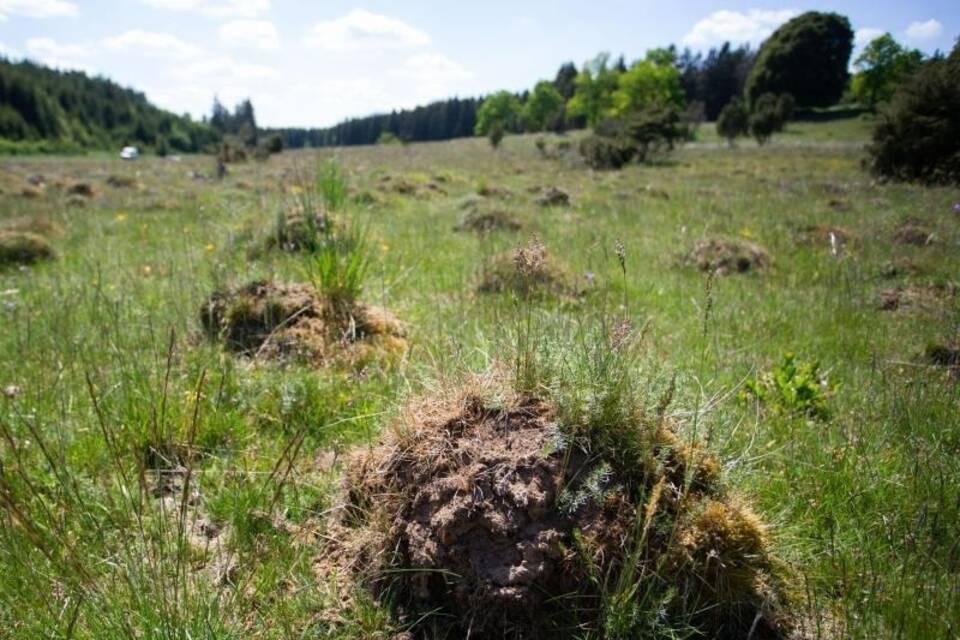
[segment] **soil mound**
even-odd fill
[[[554,186],[545,188],[541,191],[541,195],[536,200],[537,204],[544,207],[567,206],[570,204],[570,197],[568,193]]]
[[[728,275],[732,273],[744,273],[766,267],[770,261],[767,252],[760,247],[752,243],[740,240],[714,239],[700,240],[687,256],[687,263],[696,266],[699,270],[708,272],[712,271],[720,275]]]
[[[454,227],[455,231],[485,234],[497,231],[519,231],[523,225],[507,212],[499,209],[486,212],[470,211],[463,217],[458,225]]]
[[[576,286],[575,279],[566,268],[547,255],[545,246],[538,239],[533,239],[528,244],[513,251],[495,256],[485,264],[478,290],[482,293],[498,293],[509,292],[521,298],[539,298],[551,296],[577,299],[585,294],[584,288]]]
[[[608,465],[563,436],[555,409],[547,402],[524,396],[499,397],[493,401],[468,390],[449,400],[423,402],[408,410],[398,427],[380,444],[352,462],[345,483],[347,502],[345,543],[325,552],[329,555],[350,552],[375,566],[365,568],[374,590],[415,613],[440,609],[442,614],[429,618],[435,635],[465,633],[475,638],[568,637],[572,614],[581,632],[600,624],[601,586],[590,576],[614,575],[634,561],[636,574],[667,581],[681,600],[703,612],[696,621],[708,638],[744,638],[780,638],[786,624],[775,611],[778,601],[766,575],[770,564],[766,528],[744,503],[722,495],[717,487],[718,463],[699,449],[682,444],[666,425],[657,430],[649,445],[659,465],[649,470],[643,489],[631,495]],[[362,539],[377,547],[358,552],[349,540]],[[663,615],[669,616],[675,603],[665,603]],[[368,533],[381,526],[381,536]]]
[[[955,342],[950,344],[934,343],[929,344],[925,351],[925,358],[928,363],[935,366],[945,368],[953,378],[960,379],[960,342]]]
[[[296,359],[321,364],[331,361],[339,361],[359,366],[400,357],[406,350],[405,329],[398,319],[385,309],[356,302],[351,309],[335,309],[306,284],[279,285],[264,281],[257,281],[235,289],[215,292],[201,308],[201,322],[209,337],[222,339],[228,350],[257,359]]]
[[[843,246],[852,241],[853,235],[850,231],[844,228],[836,226],[824,224],[818,224],[802,228],[799,233],[801,241],[810,244],[823,247]]]
[[[49,260],[55,258],[55,252],[46,239],[39,235],[28,231],[6,230],[0,229],[0,268],[7,266],[32,264],[44,260]]]
[[[908,221],[898,227],[893,236],[893,242],[899,245],[926,246],[934,242],[934,233],[917,222]]]
[[[308,210],[299,203],[278,214],[269,233],[263,240],[261,248],[265,251],[278,250],[291,253],[298,252],[312,252],[317,250],[322,242],[329,236],[333,228],[333,221],[324,211]],[[257,257],[259,252],[255,249],[250,252],[252,257]]]
[[[938,305],[944,301],[957,296],[958,290],[957,285],[950,283],[935,283],[935,284],[899,286],[892,288],[885,289],[879,293],[878,305],[881,310],[888,311],[894,311],[905,308],[916,307],[929,307]]]
[[[22,188],[20,192],[21,197],[28,199],[36,199],[42,197],[44,192],[42,187],[36,186],[27,185]]]
[[[96,192],[92,184],[81,182],[70,184],[66,189],[67,195],[74,195],[88,198],[92,198],[96,196]]]
[[[113,188],[138,188],[140,185],[137,179],[134,177],[126,175],[111,175],[106,179],[106,183]]]

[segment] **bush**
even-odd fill
[[[760,145],[765,144],[769,140],[773,133],[781,129],[781,123],[777,108],[777,98],[772,94],[767,93],[761,96],[756,102],[752,113],[749,120],[750,132]]]
[[[504,128],[498,121],[489,128],[488,138],[491,145],[494,149],[497,149],[503,140],[505,133]]]
[[[776,108],[781,130],[785,127],[788,122],[793,119],[796,103],[794,97],[790,93],[785,93],[778,96]]]
[[[267,151],[271,154],[277,154],[282,152],[284,147],[282,138],[278,135],[274,134],[268,138],[265,144]]]
[[[726,139],[729,145],[733,146],[735,138],[747,135],[749,131],[750,120],[749,114],[745,105],[739,98],[734,97],[721,111],[717,120],[716,126],[718,134]]]
[[[827,399],[832,389],[826,377],[820,370],[820,364],[816,360],[808,362],[798,361],[793,353],[784,354],[782,363],[755,379],[747,381],[745,391],[741,393],[741,400],[755,399],[767,408],[779,414],[790,415],[800,415],[817,419],[827,419],[830,415]]]
[[[603,136],[595,134],[583,139],[580,144],[580,152],[584,160],[593,169],[619,169],[631,161],[636,156],[636,145],[628,138],[624,136]]]
[[[874,174],[899,180],[914,180],[931,184],[960,184],[960,43],[947,59],[927,62],[917,73],[898,88],[888,106],[882,110],[873,134],[873,142],[869,149],[870,157],[868,164]]]

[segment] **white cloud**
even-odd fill
[[[394,77],[437,83],[453,82],[473,78],[474,74],[463,67],[458,63],[439,53],[425,53],[410,57],[399,67],[390,71],[389,74]]]
[[[864,47],[878,37],[884,35],[885,31],[881,29],[868,27],[864,28],[856,29],[854,43],[856,47]]]
[[[35,37],[27,39],[26,44],[27,57],[52,68],[78,70],[93,74],[93,68],[83,59],[88,57],[94,52],[93,47],[87,44],[62,44],[49,37]]]
[[[935,38],[941,34],[943,28],[941,23],[934,19],[931,19],[924,22],[917,21],[910,24],[906,31],[907,37],[916,41],[929,40]]]
[[[195,57],[202,52],[200,48],[185,42],[172,34],[139,30],[130,30],[120,35],[106,39],[102,42],[107,49],[141,54],[153,57],[184,59]]]
[[[10,16],[19,16],[33,18],[46,18],[72,16],[78,15],[79,9],[75,3],[65,0],[0,0],[0,21],[4,21]]]
[[[334,51],[350,51],[391,49],[423,46],[429,44],[430,38],[426,33],[397,19],[360,9],[355,9],[344,16],[315,24],[304,39],[306,45]]]
[[[249,47],[262,50],[274,50],[279,48],[280,44],[279,35],[274,25],[270,21],[247,20],[239,20],[226,23],[220,27],[219,32],[220,39],[226,46],[243,47]]]
[[[141,0],[144,4],[161,9],[179,11],[190,11],[197,12],[210,17],[235,19],[242,18],[252,18],[257,17],[269,11],[271,7],[271,0]]]
[[[682,39],[683,44],[695,47],[704,47],[729,41],[735,44],[748,43],[756,44],[767,38],[775,29],[788,20],[796,16],[799,12],[793,9],[773,10],[761,10],[753,9],[745,13],[736,11],[724,10],[717,11],[696,23],[693,27]]]
[[[233,80],[261,79],[273,76],[276,72],[274,68],[264,65],[238,63],[225,55],[217,57],[201,59],[181,67],[174,69],[173,73],[177,76],[194,79],[203,77],[214,78],[219,82]]]

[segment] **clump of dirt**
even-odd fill
[[[771,262],[766,250],[748,241],[713,238],[702,240],[697,243],[687,256],[686,262],[695,266],[701,271],[714,272],[719,275],[728,275],[732,273],[744,273],[766,267]]]
[[[958,285],[951,283],[935,283],[920,285],[914,284],[885,289],[879,293],[878,307],[883,311],[894,311],[905,308],[922,307],[933,307],[941,304],[946,300],[956,297],[958,293]]]
[[[96,191],[91,184],[83,182],[77,182],[69,185],[66,189],[67,195],[74,195],[88,198],[92,198],[96,196]]]
[[[45,216],[39,215],[33,216],[20,216],[0,221],[0,232],[27,232],[47,237],[54,236],[60,236],[63,232],[63,228],[57,223]]]
[[[536,201],[538,205],[545,207],[566,206],[570,205],[570,197],[568,193],[554,186],[541,190],[540,194]]]
[[[33,174],[28,176],[26,180],[31,186],[43,188],[46,184],[46,178],[41,174]]]
[[[914,221],[906,221],[897,228],[893,236],[893,243],[900,245],[925,246],[932,244],[935,240],[934,233],[918,222]]]
[[[853,238],[853,233],[844,228],[826,224],[818,224],[801,228],[799,233],[801,241],[814,245],[826,247],[842,246],[848,244]]]
[[[528,299],[555,296],[560,298],[573,299],[582,297],[585,292],[583,288],[576,285],[575,279],[566,268],[547,254],[545,246],[535,237],[528,244],[513,251],[495,256],[484,265],[481,279],[478,289],[481,293],[496,293],[509,292],[519,297]]]
[[[228,350],[257,359],[303,360],[317,364],[337,361],[361,367],[376,361],[389,361],[400,357],[406,350],[405,328],[395,316],[385,309],[357,302],[348,308],[336,307],[318,295],[310,285],[302,284],[281,285],[263,281],[255,281],[239,288],[217,291],[201,307],[201,322],[208,336],[222,340]]]
[[[485,198],[508,199],[512,197],[513,193],[508,189],[504,187],[491,186],[491,185],[484,183],[477,188],[477,194]]]
[[[699,612],[694,621],[709,638],[782,638],[789,625],[772,579],[767,529],[745,503],[722,493],[718,481],[720,464],[700,448],[682,444],[667,422],[650,428],[648,464],[638,461],[633,473],[642,481],[632,492],[623,476],[587,448],[564,435],[557,410],[549,402],[496,389],[491,395],[469,389],[449,398],[423,400],[410,408],[379,445],[356,458],[348,469],[345,485],[347,506],[337,538],[322,554],[339,558],[340,566],[350,563],[376,593],[387,594],[395,605],[418,612],[442,610],[443,615],[429,617],[437,635],[471,633],[473,637],[566,637],[555,625],[570,624],[569,614],[576,609],[580,633],[601,626],[599,583],[589,576],[615,576],[628,567],[658,588],[681,595],[663,600],[663,617],[689,605]],[[359,550],[350,541],[366,540]]]
[[[126,175],[111,175],[106,179],[106,183],[113,188],[137,188],[141,185],[135,177]]]
[[[28,199],[36,199],[42,197],[44,192],[42,188],[37,186],[27,185],[22,188],[20,192],[21,197]]]
[[[33,264],[40,261],[54,259],[56,254],[47,240],[42,236],[28,231],[6,230],[0,230],[0,268],[12,265],[24,265]]]
[[[462,219],[459,224],[454,227],[455,231],[485,234],[497,231],[519,231],[523,225],[511,215],[505,211],[497,209],[487,212],[469,211]]]

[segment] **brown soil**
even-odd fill
[[[896,230],[893,236],[893,243],[900,245],[925,246],[934,243],[934,233],[927,228],[916,222],[908,221],[899,226]]]
[[[336,540],[321,554],[366,576],[375,592],[389,595],[396,605],[419,612],[440,608],[445,615],[430,617],[434,635],[470,633],[472,638],[567,637],[552,626],[577,609],[581,632],[598,623],[599,592],[589,577],[590,565],[601,575],[623,568],[642,522],[644,545],[633,558],[640,564],[636,576],[655,572],[706,611],[697,621],[710,638],[744,638],[752,625],[754,639],[780,638],[785,624],[776,608],[778,600],[766,577],[770,565],[766,528],[744,503],[722,495],[717,488],[718,463],[699,448],[682,445],[669,427],[662,424],[650,441],[652,459],[641,504],[633,502],[612,470],[558,433],[556,409],[539,399],[496,392],[494,402],[469,389],[447,399],[422,401],[408,410],[398,426],[380,444],[354,460],[344,481],[348,505]],[[684,482],[690,467],[692,480]]]
[[[956,342],[951,344],[941,344],[937,343],[928,345],[925,351],[925,357],[928,362],[933,365],[946,368],[953,377],[960,378],[960,342]]]
[[[770,261],[767,252],[760,247],[752,243],[740,240],[729,240],[713,238],[699,241],[688,255],[686,259],[687,263],[694,265],[701,271],[712,271],[720,275],[728,275],[732,273],[744,273],[766,267]]]
[[[385,309],[360,303],[348,309],[334,309],[307,284],[279,285],[263,281],[256,281],[236,289],[215,292],[201,308],[201,322],[209,337],[222,339],[229,350],[257,359],[298,359],[320,364],[335,360],[361,367],[376,361],[387,361],[400,357],[406,350],[405,329],[398,319]]]
[[[508,213],[502,210],[495,210],[487,212],[483,212],[471,211],[464,216],[459,224],[453,228],[456,231],[467,232],[473,232],[484,234],[496,231],[517,231],[522,228],[522,224]]]
[[[547,207],[560,206],[568,206],[570,203],[570,197],[568,193],[556,187],[551,186],[546,188],[541,191],[541,195],[537,198],[536,202],[541,206]]]
[[[482,293],[497,293],[510,292],[522,298],[538,298],[548,296],[556,296],[561,298],[574,299],[582,297],[585,292],[583,286],[578,286],[566,267],[556,261],[546,253],[546,248],[539,240],[533,239],[528,244],[513,251],[495,256],[485,264],[478,290]]]
[[[941,304],[946,300],[956,297],[958,293],[957,285],[950,283],[936,283],[936,284],[900,286],[880,291],[878,305],[881,310],[894,311],[904,308],[919,307],[932,307]]]
[[[110,186],[116,188],[136,188],[140,186],[136,178],[125,175],[111,175],[106,179],[106,183]]]
[[[34,199],[42,197],[44,193],[42,187],[28,185],[23,187],[20,192],[21,197],[28,199]]]

